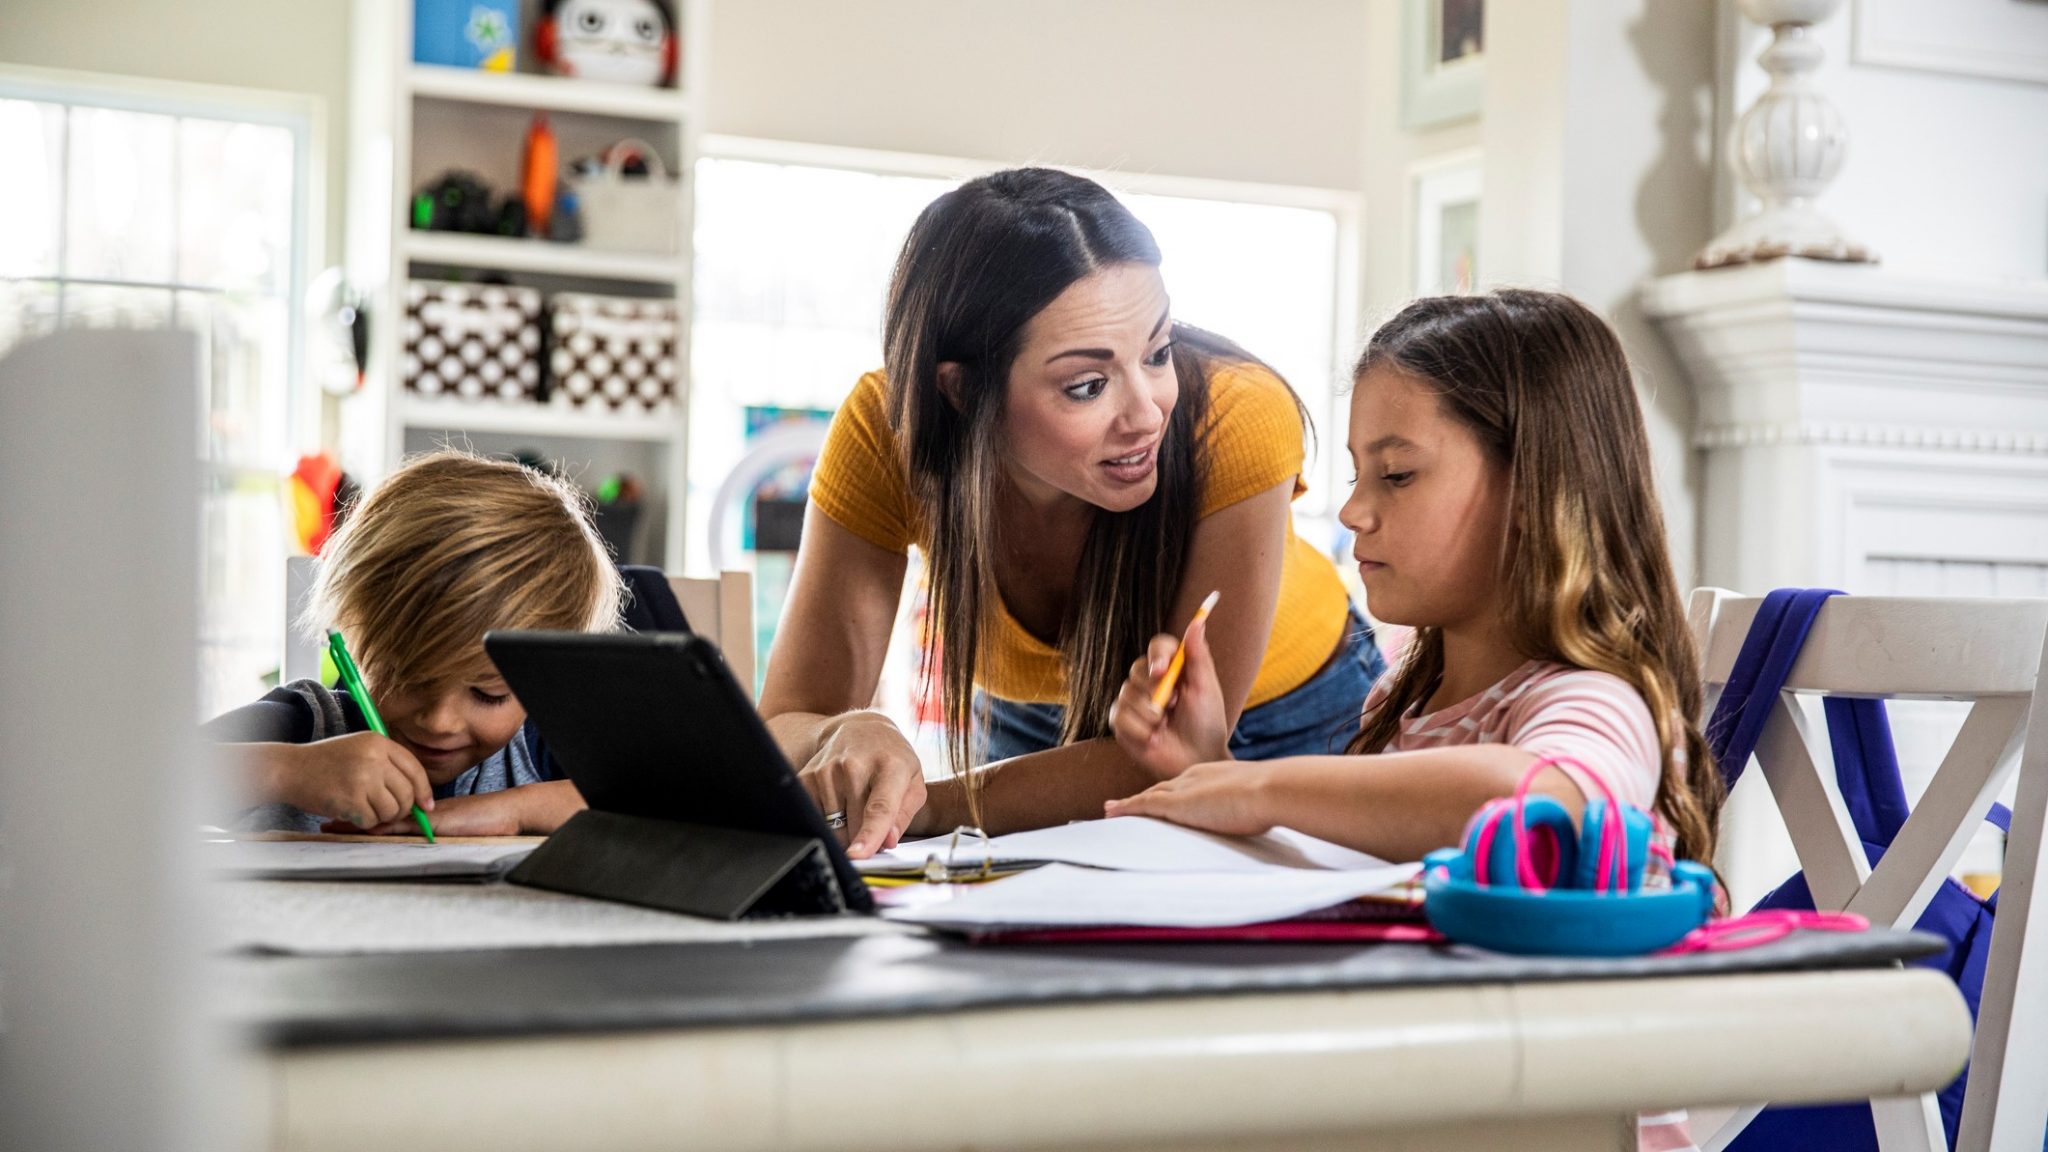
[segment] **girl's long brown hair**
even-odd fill
[[[1641,693],[1656,726],[1663,761],[1656,808],[1676,833],[1678,855],[1710,862],[1724,789],[1700,730],[1702,688],[1699,661],[1668,555],[1664,522],[1652,479],[1647,438],[1627,360],[1617,336],[1592,310],[1562,294],[1506,289],[1483,295],[1427,298],[1411,303],[1376,332],[1355,368],[1354,380],[1381,366],[1394,368],[1435,390],[1444,413],[1471,431],[1510,478],[1508,527],[1500,561],[1505,623],[1524,655],[1616,675]],[[1387,746],[1404,718],[1427,699],[1444,671],[1441,631],[1418,627],[1381,703],[1367,715],[1349,752],[1375,752]]]
[[[912,225],[894,270],[883,323],[889,418],[902,452],[912,498],[929,530],[928,569],[931,626],[926,633],[926,669],[936,666],[948,761],[956,777],[966,778],[971,818],[982,821],[974,763],[973,697],[983,632],[999,604],[994,572],[1006,551],[1029,543],[1004,539],[995,498],[1005,480],[1003,415],[1009,376],[1029,321],[1074,282],[1117,263],[1158,265],[1162,257],[1149,231],[1102,185],[1053,169],[1026,167],[975,179],[933,201]],[[1143,505],[1124,513],[1097,512],[1085,543],[1057,643],[1067,679],[1062,742],[1107,735],[1106,717],[1130,663],[1163,627],[1179,588],[1203,480],[1210,376],[1221,362],[1259,363],[1222,337],[1176,323],[1172,356],[1180,391],[1159,452],[1157,490]],[[957,406],[939,387],[939,365],[960,364]]]

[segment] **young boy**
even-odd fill
[[[483,635],[493,629],[605,631],[619,626],[621,579],[575,488],[517,464],[446,450],[409,461],[360,502],[328,545],[305,625],[342,630],[390,737],[376,735],[346,691],[311,680],[298,680],[205,724],[255,803],[235,823],[247,830],[319,831],[326,825],[391,833],[416,831],[411,807],[427,811],[438,835],[502,835],[551,832],[584,804],[552,760],[483,649]]]

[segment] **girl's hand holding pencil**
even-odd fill
[[[1109,716],[1111,729],[1120,746],[1138,763],[1159,779],[1169,779],[1197,762],[1228,760],[1229,725],[1214,664],[1206,642],[1206,621],[1219,596],[1212,592],[1198,609],[1181,642],[1163,633],[1152,640],[1146,656],[1135,662]]]

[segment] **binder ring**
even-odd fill
[[[990,879],[994,873],[993,851],[988,834],[977,826],[963,825],[953,830],[944,861],[935,853],[928,856],[924,866],[923,879],[929,883],[971,882]],[[982,859],[979,865],[964,867],[956,862],[962,834],[979,838],[982,844]]]

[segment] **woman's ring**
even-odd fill
[[[828,828],[835,830],[844,829],[847,825],[847,814],[843,811],[837,811],[825,815],[825,822]]]

